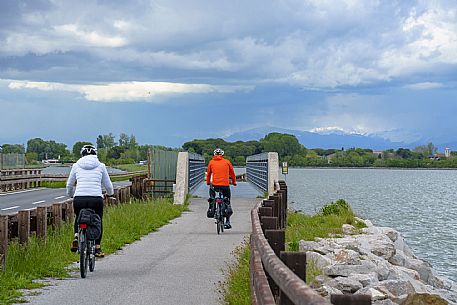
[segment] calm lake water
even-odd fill
[[[457,282],[457,170],[401,170],[379,169],[290,169],[286,179],[289,190],[289,206],[295,209],[300,210],[307,214],[313,214],[327,203],[342,198],[350,203],[356,214],[365,219],[371,220],[374,225],[391,227],[401,232],[416,256],[431,263],[438,273]]]

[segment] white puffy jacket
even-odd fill
[[[104,186],[108,195],[113,195],[114,193],[113,186],[108,174],[105,164],[101,163],[98,159],[96,155],[88,155],[81,158],[72,166],[70,174],[66,184],[67,194],[69,197],[80,196],[94,196],[103,197],[102,192],[102,185]],[[75,182],[76,184],[76,191],[75,188]]]

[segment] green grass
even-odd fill
[[[7,268],[4,272],[0,272],[0,304],[8,304],[21,301],[22,294],[18,289],[30,289],[42,286],[33,280],[49,277],[62,278],[69,276],[68,266],[78,259],[77,255],[69,251],[70,244],[73,234],[73,228],[72,224],[67,223],[55,232],[49,232],[46,242],[36,238],[32,238],[27,245],[23,246],[16,241],[11,242],[8,249]],[[159,199],[148,201],[139,201],[128,204],[119,205],[107,208],[104,215],[104,234],[102,242],[102,247],[107,255],[120,249],[126,244],[130,243],[166,224],[172,219],[179,216],[188,206],[173,205],[170,200]]]
[[[42,182],[41,183],[41,187],[52,188],[65,188],[66,186],[66,181],[44,181]]]
[[[113,165],[113,167],[129,172],[146,171],[148,170],[148,166],[147,165],[129,164],[122,164],[120,165]]]
[[[288,224],[286,230],[286,242],[288,251],[299,251],[299,240],[313,240],[317,237],[325,238],[332,234],[342,234],[342,224],[351,224],[359,228],[365,225],[356,221],[355,216],[349,204],[341,199],[326,205],[315,215],[307,215],[296,212],[288,212]],[[245,244],[234,252],[237,259],[237,263],[230,267],[226,281],[223,285],[222,289],[224,304],[234,305],[243,304],[251,304],[249,281],[249,260],[250,258],[249,245]],[[322,273],[312,262],[308,262],[306,271],[307,275],[306,283],[311,283],[317,275]]]
[[[221,286],[221,291],[223,298],[223,303],[226,305],[251,305],[249,276],[250,277],[249,269],[250,259],[250,250],[249,243],[245,242],[244,244],[236,248],[233,254],[236,256],[236,263],[230,266],[226,275],[226,281]]]

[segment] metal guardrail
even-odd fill
[[[246,158],[246,178],[248,182],[250,182],[258,188],[263,192],[268,191],[268,153],[264,153],[255,155]]]
[[[23,168],[25,167],[25,154],[11,153],[0,153],[0,170],[6,169]]]
[[[305,283],[306,273],[306,252],[285,252],[285,229],[287,222],[287,187],[285,182],[279,181],[280,189],[273,195],[259,203],[255,208],[251,210],[252,231],[250,239],[251,256],[250,271],[250,277],[252,304],[259,305],[293,305],[367,305],[371,304],[371,295],[334,295],[330,296],[330,302],[319,295]]]
[[[195,189],[200,183],[204,181],[206,165],[205,164],[205,160],[201,155],[193,153],[189,153],[188,173],[189,181],[189,191],[191,191]]]

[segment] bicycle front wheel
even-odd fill
[[[80,260],[79,258],[80,266],[80,273],[82,278],[86,278],[88,266],[88,248],[87,241],[85,236],[85,232],[80,232],[79,237]]]

